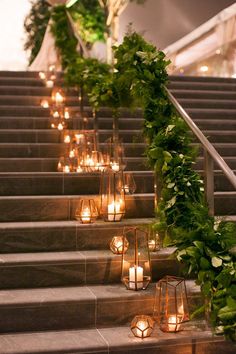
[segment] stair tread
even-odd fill
[[[109,259],[113,261],[121,261],[121,256],[113,254],[108,248],[104,250],[100,250],[66,251],[47,252],[27,253],[12,253],[0,254],[0,266],[11,266],[45,264],[75,263],[76,262],[80,263],[91,262],[96,262],[105,260]],[[164,248],[159,251],[151,254],[151,259],[160,259],[164,260],[169,258],[174,252],[175,248]]]
[[[112,327],[96,329],[65,330],[8,334],[4,334],[0,335],[1,348],[0,353],[11,354],[57,353],[98,353],[121,352],[126,353],[130,350],[134,353],[141,350],[147,353],[150,350],[155,350],[162,353],[169,351],[175,346],[177,351],[189,348],[189,352],[193,350],[196,344],[207,343],[215,343],[215,345],[226,345],[228,349],[227,354],[234,354],[235,344],[225,342],[224,338],[220,337],[214,336],[211,331],[205,329],[205,324],[201,321],[186,323],[182,332],[176,333],[163,333],[155,327],[151,337],[141,340],[133,336],[130,330],[129,326]]]
[[[84,302],[103,301],[107,299],[117,301],[126,299],[130,300],[134,299],[153,298],[156,286],[155,283],[151,283],[145,291],[133,291],[127,290],[123,284],[119,283],[119,284],[86,285],[57,287],[37,288],[20,289],[0,290],[0,308],[6,307],[19,306],[29,307],[34,306],[39,307],[46,306],[50,303],[72,302],[75,301]],[[194,280],[187,280],[186,284],[188,296],[195,297],[200,297],[200,288],[195,284]]]

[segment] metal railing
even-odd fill
[[[209,214],[214,216],[214,162],[217,164],[232,185],[236,190],[236,177],[234,173],[217,151],[214,147],[208,140],[202,132],[193,121],[187,113],[167,88],[165,87],[166,92],[171,102],[177,111],[181,116],[202,145],[204,150],[204,175],[205,195],[209,208]]]

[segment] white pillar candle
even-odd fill
[[[64,167],[64,171],[65,173],[69,173],[70,171],[70,166],[66,165]]]
[[[46,108],[44,109],[49,108],[49,104],[47,100],[42,100],[41,103],[41,107]]]
[[[65,119],[69,119],[70,117],[69,111],[65,109],[64,113],[64,117]]]
[[[46,83],[46,87],[48,88],[52,88],[54,86],[54,82],[51,80],[47,80]]]
[[[71,150],[69,153],[69,157],[72,158],[76,157],[75,156],[75,154],[74,150]]]
[[[120,202],[112,202],[112,203],[108,205],[108,221],[120,221],[122,216],[120,212],[120,206],[121,208]]]
[[[88,207],[84,209],[81,214],[81,221],[84,223],[89,223],[91,220],[91,214],[89,209]]]
[[[118,172],[119,170],[119,164],[115,162],[111,164],[111,167],[113,171]]]
[[[58,125],[58,129],[59,131],[63,130],[63,126],[62,123],[59,123]]]
[[[142,289],[143,287],[143,268],[139,266],[129,267],[129,288],[132,289]]]
[[[141,320],[137,322],[136,327],[136,335],[140,338],[142,338],[147,337],[148,333],[149,326],[148,322],[144,320]]]
[[[70,139],[71,140],[69,135],[66,135],[64,138],[64,143],[70,143]]]
[[[55,118],[59,118],[59,116],[60,116],[58,111],[54,111],[56,112],[53,112],[53,117]]]
[[[168,318],[168,331],[170,332],[174,332],[179,330],[180,326],[180,318],[179,318],[174,315],[170,315]]]
[[[55,101],[58,105],[59,104],[63,103],[64,99],[64,97],[59,93],[61,92],[56,92],[55,97]]]

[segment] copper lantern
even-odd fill
[[[123,253],[122,260],[122,276],[121,280],[125,285],[127,289],[136,291],[146,289],[149,284],[151,280],[151,269],[149,253],[148,246],[148,236],[147,232],[143,230],[136,227],[129,228],[125,228],[123,232],[124,237],[128,240],[129,246],[127,252]]]
[[[181,324],[189,320],[189,316],[186,286],[184,278],[177,277],[171,276],[166,276],[158,281],[156,289],[156,295],[154,309],[154,317],[157,321],[159,325],[161,330],[165,332],[177,332],[181,330]]]
[[[154,321],[150,316],[144,315],[138,315],[136,316],[135,316],[131,323],[131,330],[135,337],[141,338],[143,339],[150,336],[153,330],[155,322]]]
[[[76,210],[75,214],[75,218],[84,224],[87,224],[95,222],[98,216],[98,211],[94,200],[92,199],[81,199],[79,203],[79,206]]]

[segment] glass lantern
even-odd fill
[[[104,152],[103,150],[104,155],[109,156],[109,167],[115,172],[117,172],[121,170],[125,170],[126,164],[124,160],[124,148],[122,142],[119,140],[114,141],[113,137],[108,139],[106,140],[105,145]]]
[[[98,216],[98,211],[94,200],[92,199],[81,199],[79,203],[79,207],[76,210],[75,214],[75,218],[83,224],[85,224],[94,223],[96,220]]]
[[[128,240],[129,246],[127,252],[123,253],[122,264],[122,276],[121,280],[125,285],[127,289],[136,291],[141,290],[145,290],[148,286],[151,280],[151,268],[149,252],[148,245],[148,233],[145,231],[136,227],[130,228],[125,228],[123,232],[123,236]]]
[[[135,337],[137,337],[143,339],[150,336],[153,330],[155,322],[154,321],[150,316],[144,315],[138,315],[136,316],[135,316],[131,323],[131,330]]]
[[[63,90],[62,89],[62,88],[55,87],[52,91],[51,97],[52,105],[58,107],[62,107],[65,103],[65,94]]]
[[[134,180],[133,174],[128,172],[124,172],[124,183],[118,187],[121,188],[119,189],[124,188],[124,192],[126,195],[130,195],[134,193],[136,189],[136,184]]]
[[[110,244],[110,248],[113,253],[116,254],[120,255],[127,252],[129,245],[129,243],[125,236],[114,236],[111,241]]]
[[[187,295],[186,286],[184,278],[177,277],[171,276],[166,276],[157,282],[156,293],[154,308],[154,319],[157,320],[161,330],[164,332],[177,332],[181,330],[181,324],[189,320],[189,316]]]
[[[100,213],[104,220],[110,222],[117,222],[121,221],[125,214],[125,196],[123,188],[118,188],[123,182],[123,171],[114,172],[112,169],[108,169],[101,173],[100,194],[101,200]]]
[[[148,243],[149,251],[152,252],[156,252],[160,250],[161,248],[161,239],[158,233],[154,229],[152,225],[151,224],[148,228]]]

